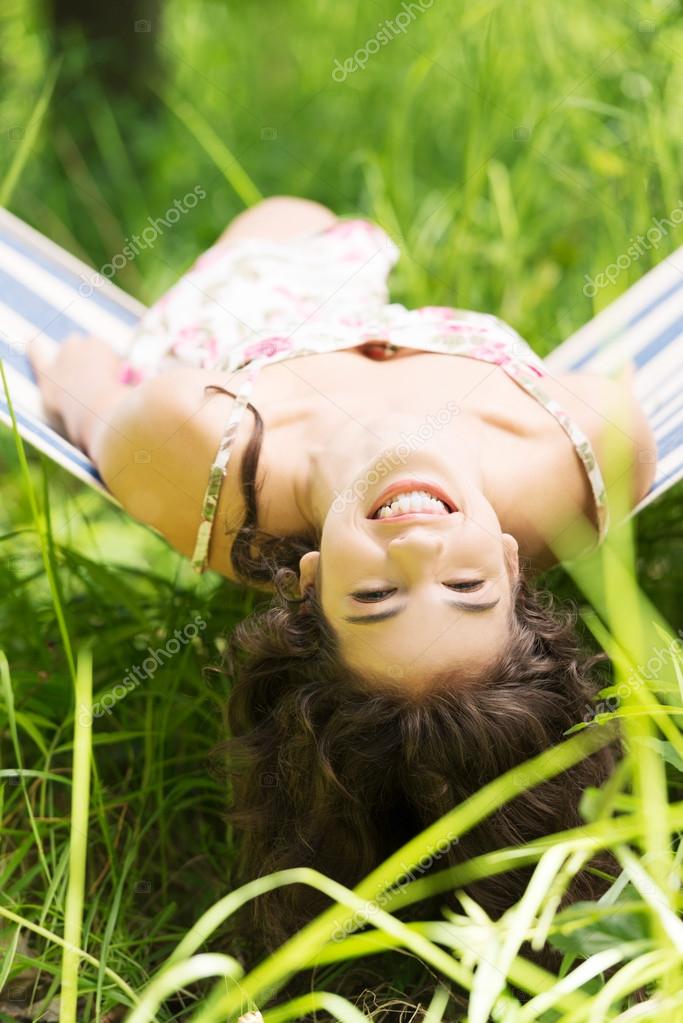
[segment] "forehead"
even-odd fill
[[[503,653],[510,636],[509,603],[502,598],[497,606],[483,613],[465,612],[445,605],[442,609],[420,607],[419,600],[413,600],[399,616],[381,621],[361,624],[345,622],[340,616],[330,616],[345,661],[357,671],[377,673],[389,678],[422,677],[451,669],[466,672],[473,670],[479,671]]]

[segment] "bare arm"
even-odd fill
[[[226,385],[225,375],[210,371],[181,367],[134,387],[119,384],[115,373],[121,361],[102,340],[79,336],[62,344],[57,351],[30,351],[47,410],[62,419],[70,439],[90,455],[108,488],[134,518],[157,529],[175,548],[188,557],[193,552],[208,475],[234,399],[220,393],[203,391],[208,384]],[[230,560],[230,538],[224,532],[239,528],[245,512],[238,486],[229,485],[239,477],[236,464],[231,464],[219,505],[215,533],[211,546],[210,567],[235,580]],[[232,459],[239,462],[241,428]]]
[[[186,557],[192,554],[211,465],[230,412],[232,398],[216,392],[205,394],[207,384],[220,384],[230,390],[227,374],[181,367],[167,372],[134,388],[117,382],[122,360],[103,340],[79,335],[58,346],[42,338],[33,344],[29,353],[47,410],[62,421],[67,436],[91,456],[108,488],[132,516],[160,531]],[[217,242],[228,245],[252,238],[283,240],[313,233],[333,224],[337,218],[329,209],[315,202],[291,197],[270,197],[236,217]],[[216,516],[217,522],[211,546],[209,566],[234,580],[230,558],[231,536],[225,530],[237,530],[243,521],[244,507],[239,487],[231,483],[239,479],[238,467],[245,426],[239,430]]]
[[[649,491],[655,476],[657,456],[657,448],[653,432],[634,390],[632,369],[627,368],[620,378],[613,379],[592,373],[573,373],[563,375],[562,379],[568,383],[577,399],[575,414],[593,443],[608,488],[621,482],[631,481],[630,501],[634,507]],[[614,444],[620,442],[620,451],[615,450]]]
[[[108,487],[134,517],[160,531],[178,551],[189,557],[193,553],[209,472],[233,402],[232,397],[216,392],[205,393],[205,386],[219,382],[216,373],[202,370],[180,368],[143,384],[115,406],[106,423],[100,421],[92,432],[92,455]],[[209,567],[232,579],[236,578],[230,562],[231,538],[240,526],[244,516],[238,469],[241,445],[239,436],[235,442],[230,468],[221,492],[210,550]]]

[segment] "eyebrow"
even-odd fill
[[[364,624],[383,621],[397,616],[404,610],[406,605],[400,607],[365,615],[361,615],[345,616],[344,621],[356,624]],[[445,602],[450,606],[457,609],[475,613],[479,613],[487,611],[496,606],[500,600],[500,596],[491,601],[474,603],[460,600],[449,600]]]

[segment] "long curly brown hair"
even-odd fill
[[[319,546],[319,535],[271,537],[258,528],[257,471],[265,425],[257,409],[248,405],[256,423],[242,459],[241,482],[247,513],[232,545],[232,568],[247,584],[276,586],[272,601],[233,629],[223,670],[231,677],[228,715],[231,737],[213,749],[217,771],[227,770],[232,794],[231,820],[242,832],[240,873],[243,880],[293,866],[310,865],[350,887],[404,843],[503,772],[562,741],[567,730],[583,718],[603,680],[598,669],[605,656],[588,654],[577,637],[575,608],[558,605],[550,593],[534,590],[521,573],[514,585],[509,640],[504,654],[473,683],[456,671],[441,674],[416,701],[411,687],[373,688],[344,663],[334,632],[324,617],[314,586],[300,597],[297,570],[301,556]],[[514,798],[457,841],[433,864],[438,870],[487,851],[532,840],[581,823],[577,805],[586,786],[600,786],[611,772],[618,752],[616,740],[562,774]],[[260,898],[249,906],[256,935],[264,949],[274,948],[327,905],[325,899],[308,887],[288,885]],[[470,885],[467,890],[495,918],[521,896],[531,871],[526,867]],[[606,886],[599,870],[587,869],[577,875],[564,901],[595,897]],[[609,870],[613,862],[607,856],[595,858],[592,866]],[[554,958],[543,953],[535,957],[550,966]]]
[[[380,689],[347,668],[312,587],[303,598],[292,593],[298,579],[290,569],[279,572],[277,594],[268,607],[253,614],[233,630],[226,669],[233,678],[227,713],[232,737],[215,749],[230,774],[233,803],[231,819],[242,832],[241,873],[252,877],[293,866],[310,865],[351,887],[397,848],[503,772],[563,740],[566,730],[582,719],[598,687],[598,657],[583,652],[576,637],[574,610],[555,606],[550,594],[535,592],[521,577],[515,585],[511,637],[503,657],[474,684],[463,685],[456,671],[436,679],[418,701],[396,687]],[[437,870],[483,852],[529,841],[581,823],[577,806],[585,788],[603,783],[613,767],[616,750],[607,746],[559,776],[531,789],[500,808],[438,858]],[[304,886],[288,886],[255,901],[251,920],[265,948],[275,947],[326,906],[326,900]],[[471,885],[468,890],[494,918],[519,898],[529,877],[528,867]],[[598,873],[587,869],[577,876],[566,901],[592,897],[605,888]]]

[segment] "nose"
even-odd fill
[[[395,538],[388,543],[388,554],[405,573],[411,575],[419,575],[423,572],[433,567],[432,563],[442,552],[444,548],[443,538],[438,534],[430,530],[415,528]]]

